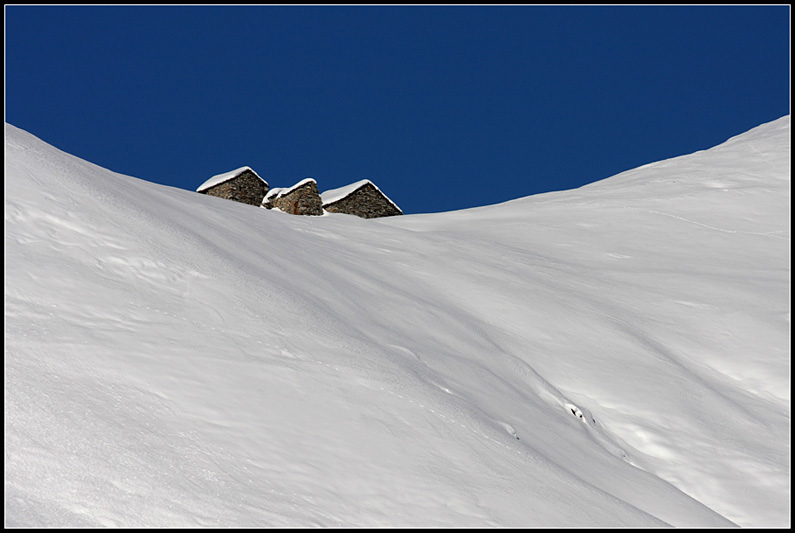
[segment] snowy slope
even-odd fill
[[[298,217],[158,185],[114,173],[64,153],[11,126],[5,125],[5,522],[7,526],[225,526],[484,527],[789,526],[790,479],[789,116],[703,152],[655,163],[579,189],[530,197],[494,206],[447,213],[366,220],[346,215]]]

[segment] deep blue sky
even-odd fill
[[[408,214],[452,210],[491,204],[547,191],[571,189],[644,164],[705,149],[790,112],[790,5],[771,6],[563,7],[511,6],[395,6],[347,7],[5,6],[6,121],[65,151],[109,169],[157,183],[192,190],[212,176],[248,164],[274,187],[290,186],[306,176],[315,177],[321,192],[369,177]]]

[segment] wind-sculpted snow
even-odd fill
[[[789,116],[703,152],[651,164],[585,187],[456,212],[367,220],[345,215],[299,217],[162,186],[114,173],[59,151],[6,124],[5,493],[6,526],[233,527],[534,527],[789,526],[789,369]]]

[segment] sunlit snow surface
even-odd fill
[[[655,163],[579,189],[456,212],[364,220],[350,215],[294,216],[125,177],[64,153],[11,126],[5,128],[5,526],[519,527],[790,526],[790,120],[788,115],[703,152]]]

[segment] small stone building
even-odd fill
[[[255,173],[251,168],[246,166],[226,173],[214,176],[198,187],[197,192],[227,199],[247,204],[259,206],[270,189],[268,183]]]
[[[324,192],[321,196],[324,209],[328,212],[350,214],[365,218],[372,218],[402,215],[402,210],[374,185],[370,180],[364,179],[344,187]]]
[[[269,209],[275,208],[287,213],[301,215],[323,215],[324,213],[321,198],[318,192],[316,181],[312,178],[306,178],[289,188],[277,188],[271,189],[262,201],[262,207]]]

